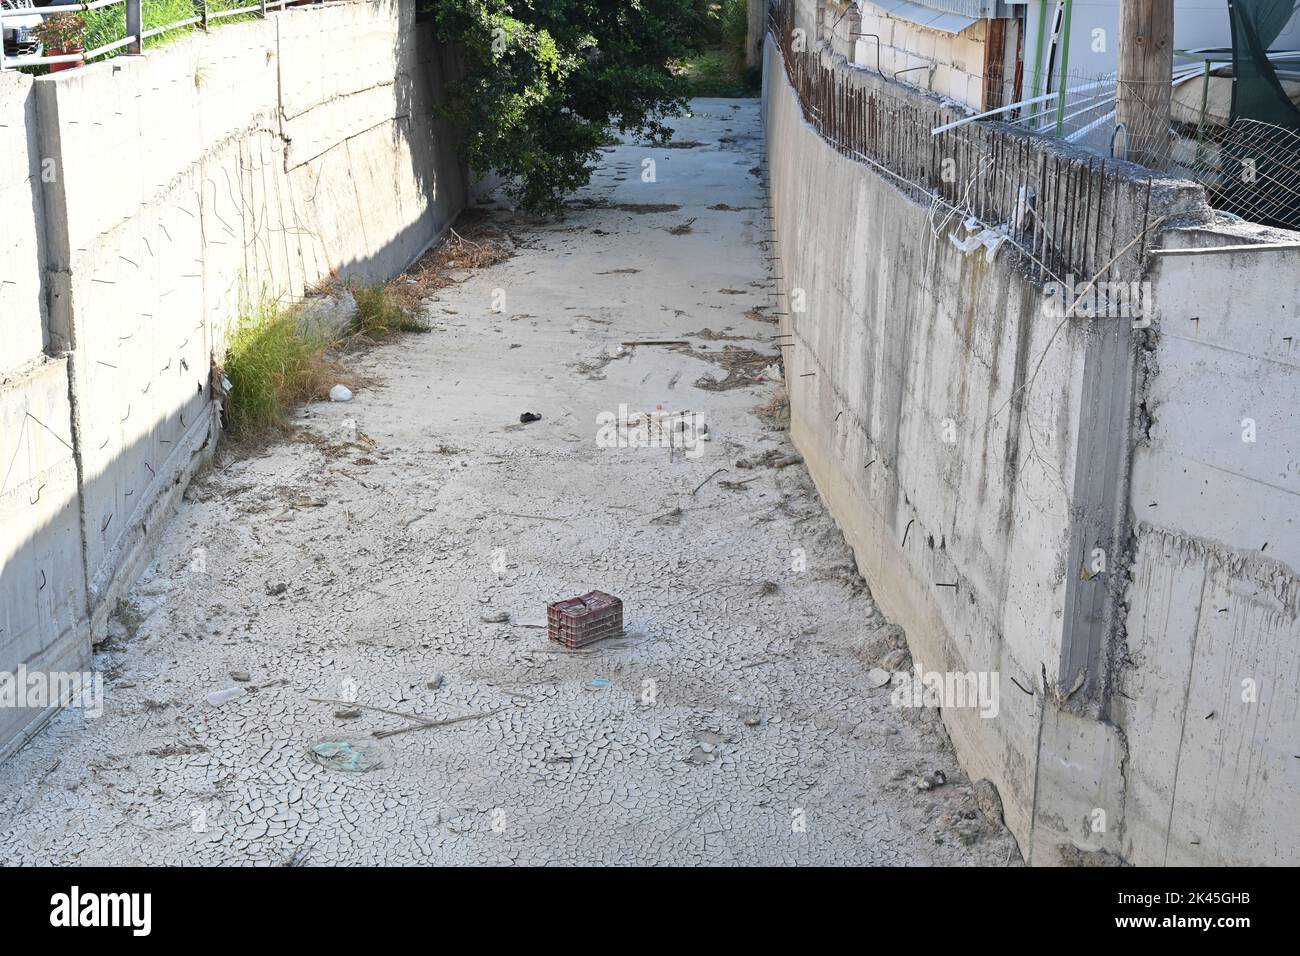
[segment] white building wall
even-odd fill
[[[1071,74],[1081,77],[1092,77],[1114,73],[1118,63],[1120,0],[1073,0],[1069,48],[1069,69]],[[1176,49],[1225,48],[1232,46],[1226,0],[1174,0],[1174,44]],[[1025,8],[1025,49],[1026,96],[1030,87],[1029,74],[1043,71],[1037,60],[1036,47],[1040,21],[1046,19],[1049,37],[1058,0],[1008,0]],[[1279,48],[1300,49],[1300,17],[1276,41]]]
[[[879,69],[888,77],[951,99],[974,109],[981,109],[984,97],[983,77],[987,23],[981,19],[960,33],[954,34],[922,27],[907,20],[893,17],[869,2],[865,0],[859,4],[861,10],[861,33],[879,35]],[[855,64],[870,69],[876,68],[876,40],[858,37],[854,46],[853,59]]]

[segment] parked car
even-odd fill
[[[7,15],[3,22],[3,50],[6,57],[11,58],[42,55],[43,51],[40,41],[32,34],[32,30],[43,22],[43,18],[35,13],[10,19]],[[34,9],[33,0],[0,0],[0,9],[7,11],[18,11]]]

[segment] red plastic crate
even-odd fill
[[[581,647],[609,637],[621,635],[623,630],[623,606],[621,600],[604,592],[593,591],[581,596],[555,602],[548,605],[548,637],[570,648]]]

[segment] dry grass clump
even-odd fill
[[[337,359],[340,355],[383,342],[403,333],[428,332],[430,327],[419,317],[424,300],[434,291],[455,283],[451,271],[485,268],[510,257],[514,250],[503,232],[489,222],[483,210],[463,211],[448,237],[405,274],[385,283],[367,284],[329,275],[310,291],[325,296],[346,289],[356,301],[356,311],[337,340],[305,329],[297,306],[285,308],[278,301],[266,300],[239,317],[224,360],[216,369],[217,381],[227,380],[224,409],[227,431],[240,443],[255,441],[284,426],[291,412],[302,403],[326,399],[332,385],[343,384],[354,390],[366,380],[348,371]]]
[[[386,289],[391,300],[402,307],[415,310],[434,292],[458,282],[450,273],[460,270],[476,270],[490,267],[510,258],[514,254],[513,247],[505,233],[489,221],[487,211],[470,208],[463,211],[449,230],[447,238],[427,253],[408,271],[387,284]]]
[[[283,310],[275,302],[263,302],[257,309],[239,318],[224,361],[218,371],[229,382],[225,398],[226,427],[233,437],[243,442],[256,439],[268,431],[282,426],[291,410],[302,402],[325,397],[334,381],[332,364],[324,358],[325,343],[304,334],[295,316]]]

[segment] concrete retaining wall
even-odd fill
[[[78,489],[79,485],[71,420],[69,356],[46,354],[49,333],[46,294],[46,218],[41,184],[57,174],[57,169],[43,154],[39,146],[36,83],[25,74],[0,73],[0,673],[14,673],[21,662],[34,671],[77,671],[83,669],[90,647]],[[0,758],[34,731],[50,712],[48,708],[17,708],[0,706]]]
[[[43,168],[37,140],[28,133],[36,128],[36,100],[31,77],[6,71],[0,74],[0,265],[0,357],[0,375],[7,374],[42,355],[46,342],[46,307],[42,289],[41,274],[44,261],[44,216],[39,185]]]
[[[413,0],[375,0],[288,11],[176,41],[138,57],[124,57],[32,81],[9,74],[0,79],[0,183],[5,200],[3,389],[0,393],[0,459],[18,461],[1,500],[6,511],[0,580],[7,618],[31,604],[31,580],[49,579],[42,601],[64,604],[8,621],[0,635],[0,673],[34,661],[78,621],[75,659],[84,663],[122,589],[131,582],[167,512],[212,444],[213,422],[209,373],[238,317],[266,299],[292,299],[329,274],[378,280],[401,271],[439,234],[465,200],[465,176],[448,131],[432,118],[445,67],[427,27],[415,25]],[[25,714],[0,714],[0,753],[32,719]],[[62,442],[39,438],[24,410],[37,403]],[[26,503],[40,486],[48,513]],[[11,210],[32,209],[10,232]]]
[[[1178,274],[1192,261],[1160,260],[1153,301],[1177,328],[1183,306],[1218,304],[1219,321],[1252,328],[1241,356],[1214,359],[1220,375],[1212,394],[1255,393],[1254,381],[1279,389],[1263,401],[1275,443],[1239,476],[1240,497],[1205,473],[1185,474],[1190,457],[1211,465],[1215,448],[1195,435],[1196,404],[1172,396],[1179,410],[1160,417],[1161,391],[1186,388],[1219,345],[1132,334],[1129,319],[1055,320],[1044,313],[1042,289],[1024,278],[1011,252],[962,254],[923,207],[869,167],[837,152],[806,124],[775,45],[768,41],[764,87],[770,186],[791,349],[786,352],[794,438],[886,615],[905,627],[916,671],[999,676],[998,714],[948,705],[942,715],[966,771],[997,786],[1008,824],[1031,863],[1064,863],[1096,851],[1142,863],[1163,862],[1166,835],[1191,836],[1169,862],[1298,859],[1297,761],[1281,761],[1296,738],[1295,545],[1272,544],[1274,564],[1233,550],[1287,537],[1281,515],[1295,516],[1296,448],[1280,437],[1300,399],[1292,365],[1279,365],[1283,322],[1250,320],[1255,298],[1297,302],[1295,271],[1238,277],[1251,296],[1230,304],[1225,283],[1198,260],[1195,283]],[[1200,723],[1238,680],[1234,653],[1268,664],[1273,709],[1238,710],[1212,731]],[[1196,590],[1200,581],[1237,593],[1236,644],[1229,624],[1190,650],[1190,623],[1211,597]],[[1151,214],[1191,221],[1210,217],[1198,193],[1176,185],[1153,193]],[[1158,513],[1179,536],[1213,535],[1232,546],[1213,559],[1195,541],[1171,550],[1169,532],[1150,524]],[[1238,505],[1269,481],[1282,486],[1254,516]],[[1176,599],[1180,621],[1155,622],[1143,607]],[[1148,512],[1145,498],[1153,481],[1180,504]],[[1180,758],[1195,766],[1196,779],[1172,796]],[[1096,548],[1110,559],[1100,575],[1083,562]],[[1290,839],[1263,846],[1262,833],[1286,829]],[[1274,797],[1248,807],[1267,777]],[[1152,413],[1158,423],[1150,444],[1140,444]],[[1256,542],[1252,533],[1262,521],[1277,529]],[[1129,554],[1129,528],[1136,528],[1137,556]],[[1279,280],[1292,291],[1278,300]]]
[[[1224,250],[1192,256],[1157,256],[1150,279],[1157,308],[1156,337],[1139,385],[1146,425],[1136,436],[1132,496],[1136,542],[1127,609],[1127,641],[1114,704],[1115,720],[1126,730],[1130,767],[1124,852],[1129,858],[1172,864],[1295,864],[1300,844],[1300,577],[1300,251],[1295,233],[1272,237],[1263,230],[1236,226],[1170,230],[1161,238],[1163,247]],[[1260,242],[1280,237],[1291,247],[1271,250]]]

